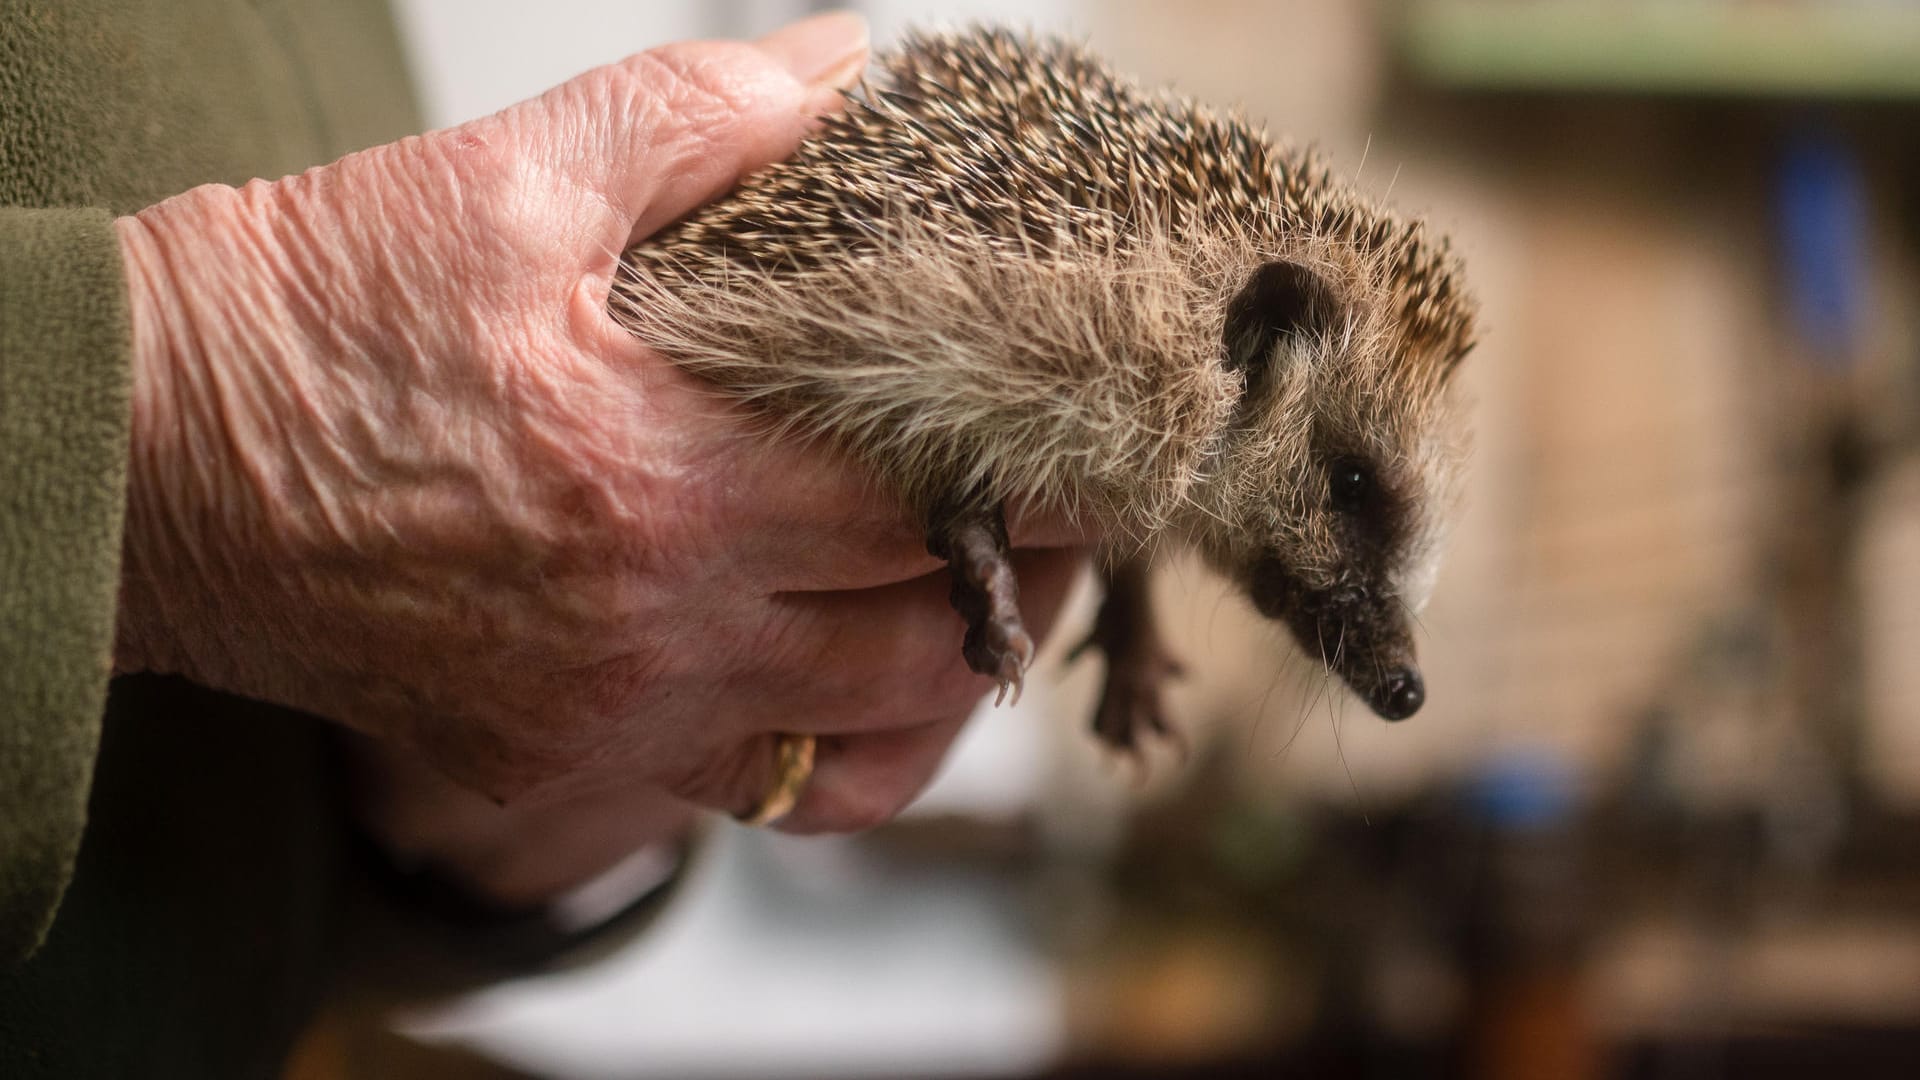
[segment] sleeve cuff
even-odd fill
[[[130,426],[131,338],[122,260],[111,213],[103,209],[0,209],[0,968],[36,949],[52,920],[79,850],[112,657]]]

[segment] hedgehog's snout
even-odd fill
[[[1410,664],[1389,671],[1369,700],[1370,707],[1382,718],[1391,721],[1407,719],[1420,709],[1425,697],[1423,680],[1418,669]]]
[[[1379,716],[1390,721],[1404,720],[1418,711],[1425,702],[1424,681],[1416,663],[1410,620],[1395,596],[1387,590],[1349,583],[1319,590],[1306,585],[1278,559],[1269,557],[1255,565],[1249,584],[1250,599],[1263,614],[1286,624],[1302,647],[1315,654]]]

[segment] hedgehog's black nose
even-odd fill
[[[1406,719],[1418,711],[1424,703],[1424,685],[1420,674],[1415,668],[1403,666],[1387,673],[1370,703],[1376,713],[1384,719],[1391,721]]]

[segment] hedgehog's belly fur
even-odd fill
[[[763,408],[780,425],[839,443],[877,471],[920,514],[964,491],[995,505],[1010,498],[1093,516],[1117,535],[1146,539],[1173,521],[1232,410],[1240,382],[1217,363],[1216,330],[1200,323],[1209,308],[1164,253],[1043,261],[982,246],[928,244],[862,255],[835,266],[700,280],[673,266],[650,262],[643,247],[629,256],[640,265],[622,285],[621,319],[640,337],[686,369]]]

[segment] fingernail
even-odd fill
[[[856,13],[843,11],[818,15],[787,26],[760,39],[755,45],[777,61],[798,79],[815,88],[843,88],[853,85],[864,68],[869,50],[869,35],[866,20]]]

